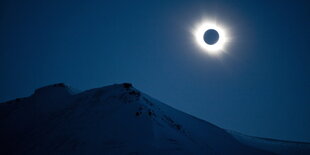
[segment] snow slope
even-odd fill
[[[0,103],[0,154],[102,154],[247,154],[251,155],[260,154],[273,154],[274,150],[263,147],[259,147],[250,139],[245,140],[212,124],[175,109],[154,99],[132,87],[131,84],[123,83],[89,90],[83,92],[77,93],[64,84],[56,84],[37,89],[34,94],[29,97],[18,99],[4,103]]]
[[[249,136],[239,133],[232,131],[227,131],[232,135],[240,142],[244,144],[252,147],[261,149],[276,153],[276,154],[287,155],[310,155],[310,143],[300,142],[296,142],[280,140],[266,138],[254,137]]]

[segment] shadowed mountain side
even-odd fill
[[[78,93],[74,93],[71,88],[63,84],[56,84],[37,89],[34,94],[29,97],[18,99],[0,104],[0,146],[1,144],[0,154],[73,154],[253,154],[271,154],[272,150],[259,147],[252,145],[248,145],[249,142],[240,141],[240,139],[226,131],[212,124],[175,109],[150,97],[134,88],[128,83],[124,83],[93,89]]]

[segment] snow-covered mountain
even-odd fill
[[[128,83],[123,83],[89,90],[82,92],[78,92],[74,91],[69,87],[63,84],[56,84],[37,89],[31,97],[21,98],[0,104],[0,154],[29,154],[33,155],[50,154],[196,154],[237,154],[241,155],[272,154],[310,154],[310,145],[307,143],[296,143],[279,141],[257,138],[246,136],[222,129],[210,123],[175,109],[150,97],[134,88]]]

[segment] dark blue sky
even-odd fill
[[[1,0],[0,5],[0,102],[24,96],[30,95],[36,88],[53,83],[64,82],[79,89],[84,90],[120,82],[132,82],[137,88],[174,107],[222,127],[251,135],[289,140],[310,141],[310,55],[309,51],[310,35],[310,3],[305,0],[280,1],[216,0],[205,1],[199,0],[140,1],[128,0],[95,1],[89,0],[82,1],[70,0],[66,1],[60,0],[51,1],[33,0]],[[193,40],[191,29],[204,17],[214,18],[228,28],[232,40],[227,49],[227,53],[220,58],[215,58],[201,52]]]

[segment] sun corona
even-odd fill
[[[204,21],[200,23],[193,29],[193,31],[192,32],[194,36],[194,38],[199,47],[204,51],[213,56],[217,56],[225,52],[225,46],[229,40],[228,37],[226,30],[220,25],[215,22],[208,21]],[[212,44],[207,44],[204,39],[204,35],[207,30],[216,30],[219,36],[218,41],[215,43],[211,45]]]

